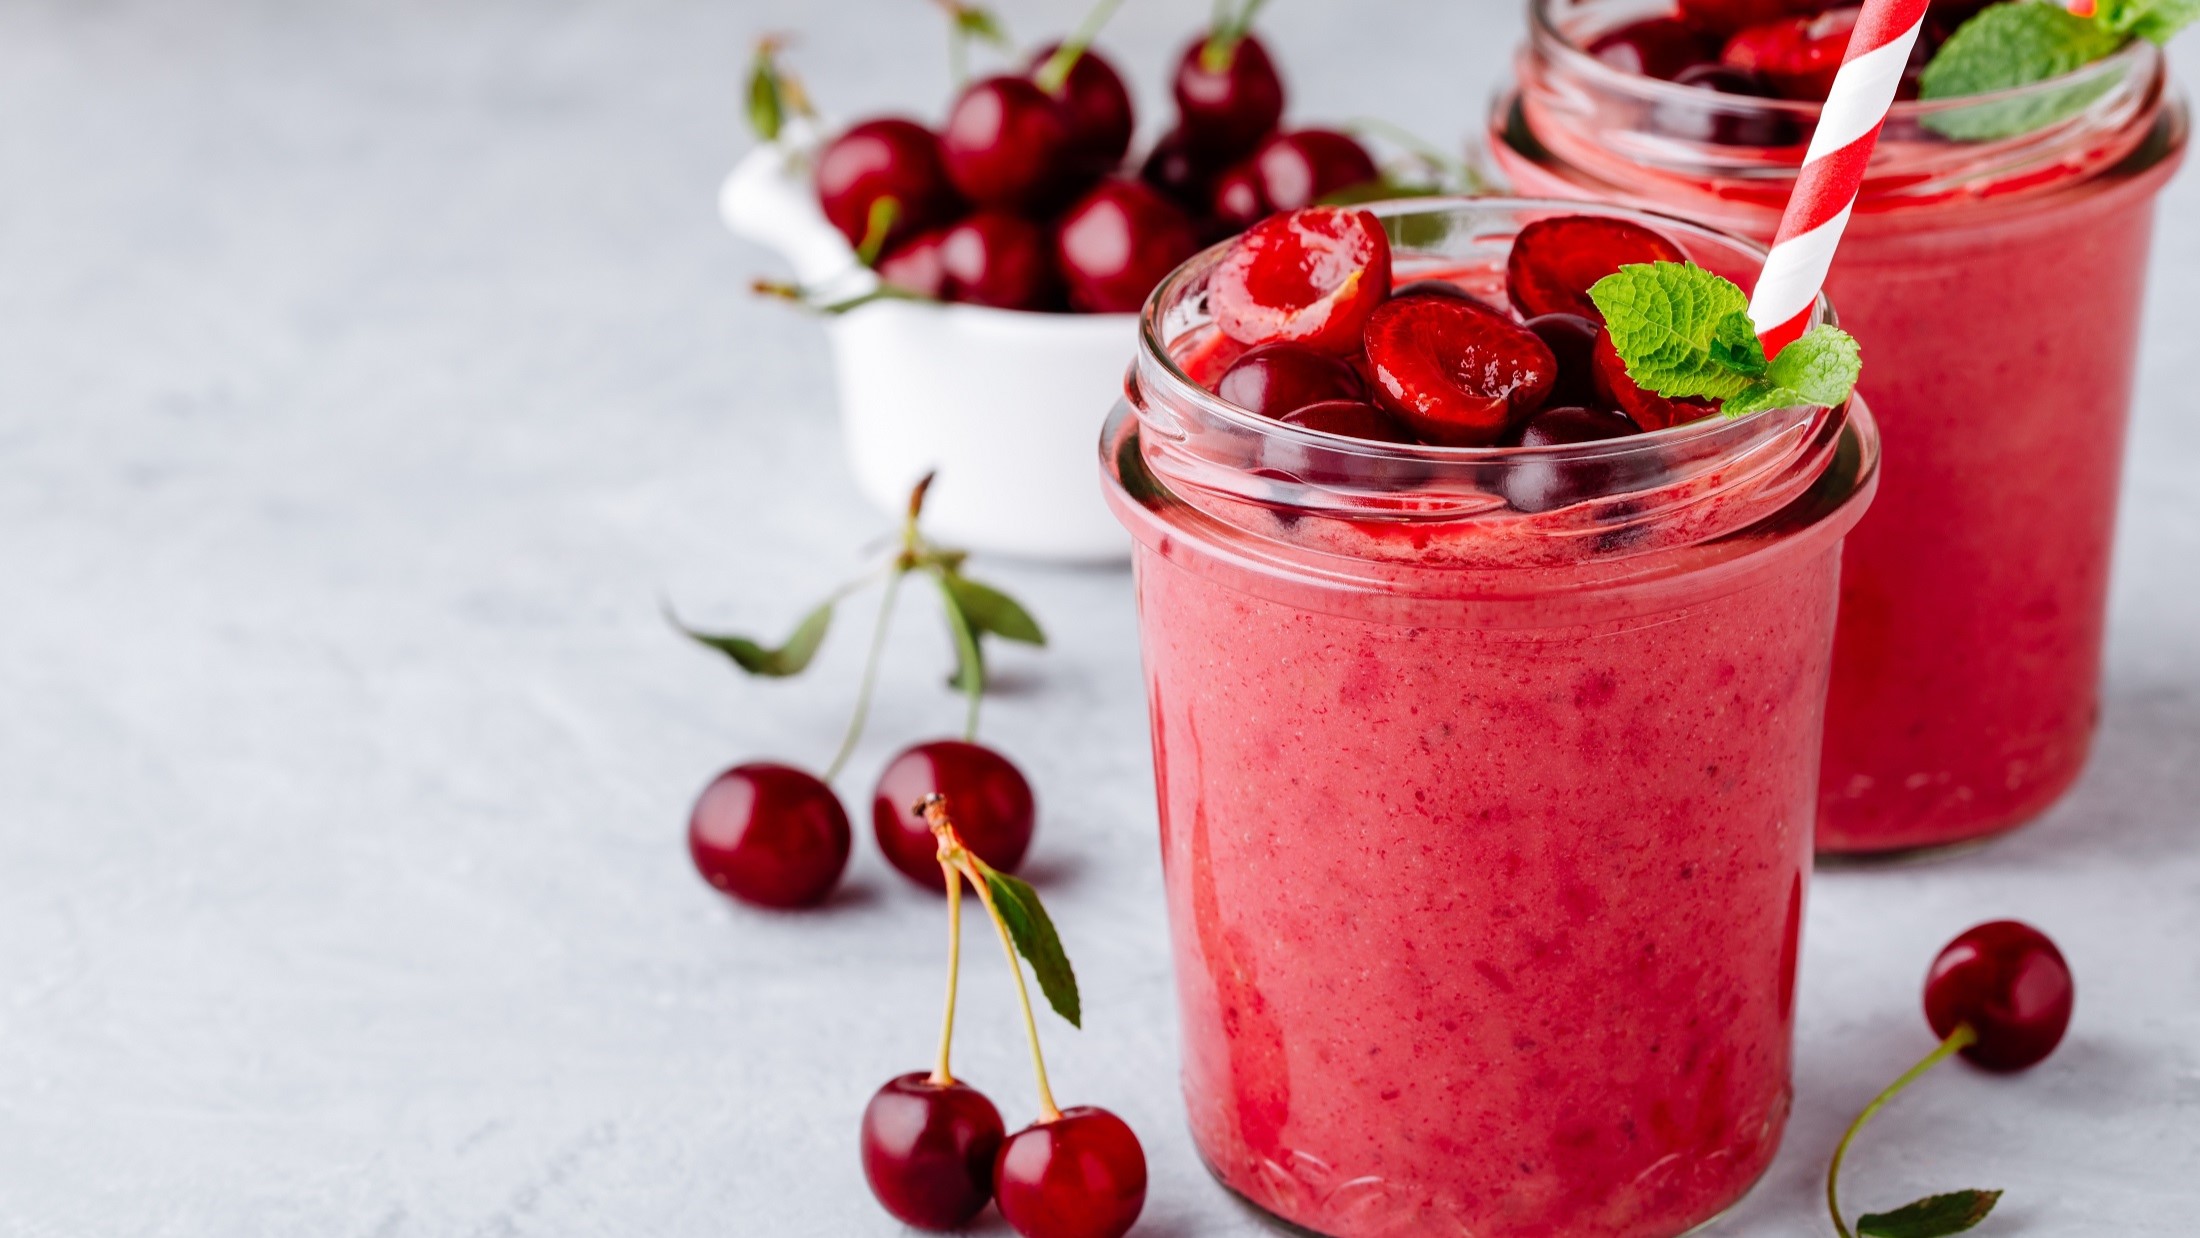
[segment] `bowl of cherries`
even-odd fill
[[[1369,194],[1383,179],[1365,146],[1335,129],[1282,129],[1286,93],[1272,57],[1249,26],[1260,0],[1242,0],[1187,43],[1169,74],[1177,121],[1142,157],[1132,159],[1135,111],[1122,75],[1092,40],[1114,5],[1106,0],[1077,32],[963,84],[936,125],[895,115],[824,127],[765,43],[750,82],[751,121],[764,141],[731,172],[720,193],[721,214],[732,232],[778,252],[793,269],[796,283],[758,285],[820,311],[830,343],[849,459],[862,491],[883,510],[897,510],[916,478],[939,472],[929,518],[942,535],[975,550],[1060,561],[1108,561],[1124,555],[1128,542],[1101,502],[1093,456],[1096,432],[1136,350],[1138,312],[1161,279],[1202,247],[1271,215],[1344,194]],[[979,10],[949,6],[959,27],[998,36],[997,24]]]

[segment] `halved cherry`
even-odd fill
[[[1700,420],[1716,412],[1716,406],[1706,400],[1692,398],[1674,399],[1661,396],[1640,386],[1631,378],[1608,332],[1600,332],[1595,346],[1594,367],[1597,390],[1606,402],[1616,407],[1647,432]]]
[[[1814,17],[1795,17],[1749,28],[1735,35],[1726,45],[1720,58],[1725,65],[1757,72],[1782,96],[1792,99],[1814,101],[1827,99],[1844,58],[1861,10],[1853,7],[1833,10]]]
[[[1563,313],[1589,318],[1601,323],[1603,318],[1588,292],[1598,282],[1628,264],[1684,261],[1684,254],[1673,242],[1646,227],[1623,220],[1596,216],[1565,216],[1533,222],[1518,234],[1508,262],[1508,293],[1524,318]]]
[[[1373,312],[1364,334],[1379,403],[1402,418],[1422,441],[1447,446],[1482,446],[1494,444],[1543,406],[1557,378],[1557,362],[1548,346],[1532,332],[1495,312],[1444,297],[1418,297],[1390,301]]]
[[[1792,17],[1814,15],[1831,6],[1831,0],[1678,0],[1681,17],[1692,25],[1724,39],[1743,29]]]
[[[1408,428],[1390,413],[1374,404],[1354,399],[1336,399],[1306,405],[1278,418],[1281,422],[1301,428],[1377,442],[1407,444],[1416,442]]]
[[[1587,49],[1591,55],[1621,71],[1669,80],[1690,66],[1717,59],[1718,42],[1684,21],[1669,16],[1632,23],[1597,38]]]
[[[1250,344],[1287,340],[1330,353],[1347,353],[1359,347],[1363,327],[1390,292],[1391,258],[1389,242],[1378,219],[1367,211],[1345,208],[1313,207],[1268,218],[1241,236],[1216,267],[1209,281],[1209,303],[1217,326],[1231,338]]]
[[[1215,394],[1225,401],[1263,416],[1281,418],[1295,410],[1326,401],[1360,400],[1365,393],[1359,374],[1347,361],[1297,344],[1275,343],[1255,347],[1231,364],[1216,384]]]

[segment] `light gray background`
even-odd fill
[[[698,885],[681,846],[688,800],[717,767],[769,753],[819,765],[840,727],[861,643],[851,622],[807,682],[755,685],[671,637],[655,613],[660,592],[710,622],[779,629],[881,529],[844,473],[816,325],[743,291],[772,261],[723,235],[711,210],[716,180],[740,151],[739,75],[757,31],[801,31],[796,63],[834,110],[936,109],[945,89],[938,16],[921,0],[298,3],[5,0],[0,35],[0,1235],[864,1235],[896,1231],[865,1195],[854,1154],[855,1115],[878,1082],[928,1061],[939,979],[938,905],[889,874],[866,842],[832,911],[790,919],[730,907]],[[1860,1204],[1969,1184],[2011,1188],[1995,1234],[2189,1235],[2200,1203],[2200,573],[2200,427],[2191,376],[2200,370],[2200,178],[2187,174],[2166,200],[2122,535],[2100,755],[2079,791],[2037,827],[1960,863],[1821,879],[1809,914],[1796,1115],[1783,1159],[1719,1235],[1816,1233],[1819,1167],[1852,1108],[1929,1045],[1915,995],[1932,951],[1972,921],[2017,913],[2056,933],[2081,976],[2072,1040],[2047,1066],[2011,1081],[1952,1068],[1887,1114],[1851,1164]],[[1152,1157],[1149,1238],[1255,1233],[1194,1164],[1173,1097],[1174,1033],[1127,578],[985,563],[1052,626],[1054,651],[1011,655],[986,728],[1029,769],[1044,805],[1033,861],[1086,985],[1087,1031],[1048,1025],[1061,1096],[1127,1115]],[[1284,0],[1266,21],[1306,119],[1380,113],[1450,142],[1473,128],[1521,26],[1512,3]],[[957,726],[937,619],[910,597],[874,726],[849,783],[858,796],[892,747]],[[998,958],[977,941],[960,1061],[1020,1121],[1032,1107]],[[1152,102],[1163,61],[1206,5],[1136,0],[1107,39]],[[1035,38],[1068,26],[1072,3],[1011,3],[1010,24]]]

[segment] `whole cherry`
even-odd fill
[[[1279,418],[1307,406],[1327,401],[1355,401],[1363,399],[1366,391],[1356,368],[1340,358],[1295,344],[1275,343],[1255,347],[1233,362],[1216,384],[1215,394],[1224,401],[1263,416]]]
[[[902,874],[921,887],[944,893],[946,889],[938,860],[938,841],[922,814],[913,807],[936,793],[955,805],[955,821],[965,845],[984,862],[1002,871],[1014,871],[1030,846],[1035,824],[1035,801],[1029,782],[1009,759],[981,744],[950,739],[916,744],[893,757],[879,777],[872,801],[873,832],[885,857]]]
[[[1594,372],[1595,345],[1603,327],[1594,320],[1574,314],[1556,313],[1529,318],[1523,325],[1550,349],[1557,364],[1557,378],[1547,402],[1554,407],[1595,405],[1599,401]]]
[[[1701,96],[1688,99],[1662,99],[1653,107],[1651,123],[1662,133],[1694,141],[1726,146],[1787,147],[1800,143],[1805,133],[1797,120],[1764,105],[1739,102],[1724,97],[1771,98],[1778,94],[1760,73],[1723,64],[1702,64],[1684,70],[1674,78],[1675,84],[1697,88]]]
[[[971,1221],[993,1198],[993,1164],[1004,1141],[1005,1128],[997,1109],[982,1093],[957,1080],[942,1082],[933,1074],[914,1072],[890,1080],[869,1100],[861,1124],[861,1158],[867,1182],[882,1207],[906,1224],[928,1230],[953,1230]]]
[[[1616,492],[1634,475],[1634,470],[1622,462],[1609,459],[1568,460],[1545,457],[1517,459],[1503,476],[1502,490],[1511,506],[1519,511],[1536,514]],[[1621,414],[1607,410],[1576,407],[1559,407],[1542,410],[1521,429],[1517,445],[1529,448],[1560,447],[1622,438],[1639,433],[1639,428]]]
[[[1208,210],[1214,194],[1214,184],[1223,169],[1222,165],[1192,144],[1185,130],[1181,126],[1167,132],[1157,141],[1140,167],[1140,179],[1189,211],[1202,215]]]
[[[1968,1025],[1977,1039],[1960,1051],[1967,1059],[1987,1069],[2004,1072],[2023,1070],[2046,1058],[2063,1039],[2074,1007],[2074,979],[2055,943],[2035,928],[2017,921],[1997,921],[1971,928],[1944,948],[1929,970],[1924,992],[1924,1010],[1934,1033],[1945,1038]]]
[[[692,809],[689,825],[689,847],[694,866],[710,885],[740,900],[765,907],[788,909],[812,906],[822,901],[838,882],[850,854],[851,836],[847,814],[829,785],[804,771],[776,763],[751,763],[724,771],[705,788]]]
[[[1305,405],[1281,416],[1278,420],[1294,427],[1370,441],[1397,444],[1409,444],[1415,442],[1410,431],[1389,412],[1370,402],[1356,399],[1336,399]]]
[[[944,231],[932,231],[912,238],[887,250],[876,265],[881,281],[897,289],[923,298],[947,299],[947,279],[941,252]]]
[[[904,118],[881,118],[855,125],[829,143],[818,156],[813,180],[820,206],[828,221],[855,246],[866,240],[878,202],[889,199],[894,203],[892,222],[883,239],[887,247],[952,220],[964,207],[949,178],[939,138],[923,126]]]
[[[1071,123],[1063,107],[1027,77],[1005,75],[985,78],[968,85],[952,106],[940,139],[949,178],[964,196],[983,206],[1018,212],[1040,211],[1073,195],[1077,187]]]
[[[1049,235],[1043,226],[1017,215],[996,211],[981,211],[951,226],[940,235],[937,247],[943,294],[947,299],[1003,309],[1036,310],[1052,308],[1060,292]]]
[[[1168,273],[1198,250],[1200,237],[1192,220],[1181,208],[1146,183],[1126,178],[1106,179],[1063,214],[1054,231],[1054,258],[1065,280],[1072,308],[1091,313],[1129,313],[1141,309],[1149,293]]]
[[[1127,153],[1134,131],[1134,110],[1129,92],[1114,66],[1094,49],[1087,48],[1077,55],[1054,98],[1067,125],[1068,158],[1076,175],[1096,178],[1119,167]],[[1037,75],[1061,50],[1059,43],[1039,49],[1030,62],[1030,70]]]
[[[1673,17],[1647,19],[1616,29],[1592,41],[1587,50],[1595,58],[1624,72],[1670,80],[1690,66],[1718,59],[1719,44],[1692,25]]]
[[[1377,181],[1379,173],[1372,157],[1360,143],[1345,133],[1323,129],[1305,129],[1269,136],[1247,161],[1223,176],[1216,189],[1215,213],[1226,222],[1242,228],[1273,212],[1302,209],[1336,193]]]
[[[1015,1133],[1002,1144],[995,1160],[994,1191],[1003,1217],[1024,1238],[1119,1238],[1130,1230],[1142,1210],[1148,1183],[1147,1165],[1139,1142],[1127,1124],[1105,1108],[1074,1107]]]
[[[1190,43],[1180,56],[1171,85],[1185,136],[1195,148],[1224,160],[1247,153],[1279,124],[1285,105],[1284,85],[1266,49],[1255,35],[1221,29]]]

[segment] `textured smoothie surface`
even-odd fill
[[[1192,1130],[1216,1175],[1263,1208],[1324,1234],[1512,1238],[1670,1238],[1737,1200],[1771,1160],[1787,1110],[1792,1001],[1838,564],[1830,537],[1761,554],[1748,570],[1633,610],[1607,596],[1572,616],[1546,599],[1531,626],[1505,622],[1503,607],[1442,598],[1297,597],[1274,579],[1253,590],[1179,543],[1139,551],[1139,584]]]

